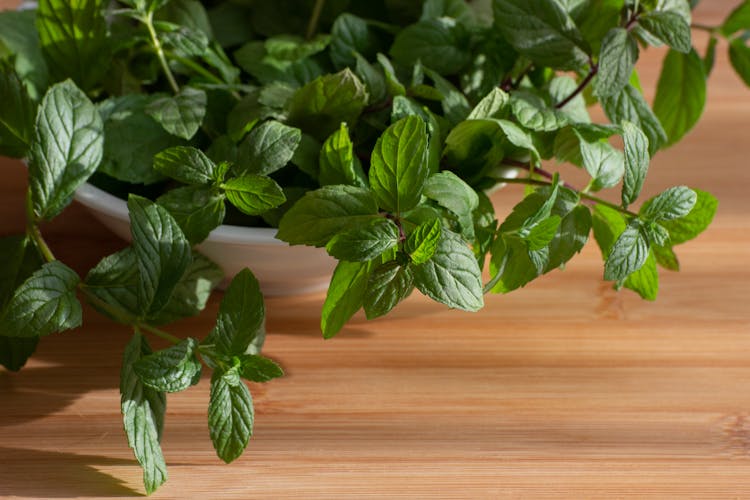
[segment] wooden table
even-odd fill
[[[562,272],[555,272],[509,296],[489,296],[486,309],[476,315],[451,311],[416,294],[386,319],[370,322],[358,317],[334,340],[322,341],[317,328],[322,295],[269,299],[267,354],[281,362],[289,375],[266,385],[252,385],[256,408],[255,436],[243,458],[228,466],[217,460],[209,440],[206,421],[208,379],[183,394],[170,395],[163,445],[171,477],[155,498],[381,498],[599,497],[750,498],[750,204],[750,140],[748,134],[750,95],[731,71],[721,45],[704,118],[684,143],[655,157],[646,189],[648,195],[679,182],[710,190],[722,201],[715,224],[703,236],[679,249],[683,272],[663,272],[659,301],[645,303],[629,292],[616,293],[603,282],[600,252],[592,244]],[[121,352],[130,334],[87,308],[82,329],[44,338],[34,359],[18,375],[0,370],[0,497],[124,497],[142,494],[141,473],[124,438],[119,410],[118,375]],[[80,273],[123,244],[76,204],[45,229],[54,250]],[[21,231],[25,172],[19,161],[0,160],[0,235]],[[173,326],[175,334],[201,336],[209,330],[218,305],[216,297],[202,316]],[[705,0],[697,16],[705,23],[717,23],[733,2]],[[653,83],[658,75],[657,51],[650,50],[640,64],[643,82]],[[499,215],[506,214],[522,192],[514,185],[494,197]]]

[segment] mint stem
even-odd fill
[[[33,209],[33,204],[31,196],[31,191],[27,189],[26,202],[26,233],[29,238],[33,240],[39,251],[47,262],[52,262],[56,260],[56,258],[44,239],[37,224],[37,218]]]
[[[691,23],[691,28],[708,32],[712,34],[713,34],[719,30],[719,27],[714,26],[710,26],[703,24],[697,23],[693,23],[692,25]]]
[[[153,23],[153,12],[149,12],[143,20],[143,22],[146,26],[149,32],[151,39],[152,45],[155,51],[171,88],[175,94],[180,93],[180,88],[176,81],[174,76],[168,64],[163,48],[155,30]]]
[[[572,93],[556,105],[555,108],[560,109],[562,108],[577,96],[581,92],[585,89],[585,88],[591,81],[598,71],[598,66],[590,60],[590,68],[589,72]]]
[[[319,20],[325,1],[326,0],[316,0],[307,28],[306,37],[308,40],[312,39],[316,32]]]

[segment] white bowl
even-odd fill
[[[256,228],[222,225],[211,232],[207,239],[196,248],[220,266],[229,279],[246,267],[250,268],[259,281],[264,294],[271,296],[291,295],[318,292],[326,289],[336,262],[322,249],[303,246],[291,246],[275,238],[276,228]],[[128,212],[126,202],[86,182],[76,191],[75,199],[88,208],[92,215],[121,238],[130,241],[131,237]]]

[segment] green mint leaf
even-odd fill
[[[247,386],[241,382],[233,384],[226,376],[217,370],[212,377],[208,410],[208,421],[210,436],[217,454],[224,462],[229,463],[241,456],[252,434],[254,415],[253,401]]]
[[[512,112],[522,126],[535,131],[554,131],[559,129],[566,125],[568,121],[565,114],[547,105],[542,98],[527,91],[520,90],[512,93],[510,100]]]
[[[606,259],[604,273],[604,279],[610,281],[616,281],[625,280],[628,276],[637,271],[644,265],[649,255],[649,243],[642,225],[637,219],[633,219],[615,241],[610,250]]]
[[[623,154],[609,143],[600,141],[593,142],[589,142],[582,140],[580,143],[580,149],[584,167],[592,178],[593,182],[591,186],[594,191],[612,187],[619,183],[623,176],[625,171],[625,166]]]
[[[397,304],[410,295],[414,287],[414,277],[410,265],[403,266],[394,260],[381,265],[373,270],[369,277],[366,291],[364,295],[363,306],[367,319],[373,319],[385,315],[394,308]]]
[[[657,264],[668,270],[679,271],[680,267],[679,261],[672,247],[651,246]]]
[[[168,324],[182,318],[198,315],[204,309],[212,292],[224,277],[223,271],[212,261],[199,253],[193,252],[193,260],[176,286],[166,306],[155,315],[149,318],[149,322],[156,324]]]
[[[456,217],[464,235],[469,239],[474,239],[473,211],[479,206],[479,197],[472,187],[450,171],[443,171],[429,177],[424,185],[424,196],[435,201],[441,206],[453,213]]]
[[[588,106],[583,92],[577,94],[558,110],[567,118],[569,123],[590,124],[591,120],[588,110]],[[558,103],[562,102],[575,92],[579,84],[576,80],[569,76],[565,75],[557,75],[549,83],[547,90],[549,94],[550,102]]]
[[[562,218],[556,215],[551,215],[551,216],[538,222],[528,229],[528,233],[522,237],[527,244],[529,251],[537,251],[547,247],[556,235],[561,223]]]
[[[264,42],[258,41],[252,41],[246,44],[234,53],[234,58],[240,66],[254,77],[262,84],[271,84],[275,82],[283,82],[298,87],[307,83],[325,73],[324,69],[314,58],[308,57],[300,59],[288,59],[282,58],[283,54],[272,55],[269,50],[274,51],[281,48],[277,45],[284,45],[289,41],[293,41],[289,46],[294,53],[295,47],[302,48],[300,44],[294,42],[303,40],[298,37],[289,37],[282,35],[278,37],[271,37]],[[321,46],[314,43],[301,50],[316,49]]]
[[[391,220],[384,218],[377,218],[367,225],[338,233],[326,245],[327,252],[332,256],[340,260],[349,261],[368,261],[373,259],[397,245],[399,241],[399,229]]]
[[[200,150],[194,147],[182,146],[177,146],[161,151],[154,157],[153,164],[155,170],[171,178],[187,184],[197,185],[208,184],[216,180],[216,165]]]
[[[668,220],[662,220],[660,223],[669,233],[671,245],[676,245],[690,240],[694,238],[704,231],[711,223],[715,215],[718,204],[718,200],[710,194],[704,191],[694,189],[696,196],[696,201],[693,207],[688,214],[676,219]]]
[[[596,205],[593,214],[592,225],[596,241],[601,250],[603,258],[607,258],[611,251],[616,240],[626,229],[627,223],[622,214],[615,210],[601,205]],[[619,281],[615,286],[623,286],[634,291],[647,300],[655,300],[658,290],[658,274],[652,266],[651,259],[658,247],[652,245],[652,251],[648,255],[642,267],[628,276],[624,281]]]
[[[138,305],[141,315],[145,317],[155,314],[167,304],[175,287],[192,261],[190,244],[177,223],[166,209],[144,198],[131,194],[128,199],[133,245],[139,270]]]
[[[682,16],[676,12],[656,10],[643,15],[638,18],[639,25],[644,28],[647,32],[668,45],[675,50],[686,54],[691,51],[691,39],[690,26]]]
[[[40,0],[37,11],[36,24],[42,51],[48,64],[52,78],[57,81],[72,78],[82,89],[89,90],[99,83],[109,67],[109,45],[107,39],[107,23],[103,15],[104,5],[103,0]]]
[[[471,250],[460,236],[447,230],[443,230],[443,234],[431,259],[425,263],[413,266],[415,286],[424,294],[439,302],[454,308],[469,311],[476,311],[482,308],[484,304],[480,270]]]
[[[179,343],[157,352],[142,357],[133,363],[133,370],[144,385],[160,392],[178,392],[198,383],[201,373],[202,366],[195,353],[199,343],[194,339],[188,338]]]
[[[400,30],[396,36],[390,52],[395,61],[409,67],[419,61],[443,75],[449,75],[458,73],[470,62],[469,41],[468,33],[451,18],[439,18],[423,20]]]
[[[271,359],[258,355],[253,355],[245,354],[238,357],[240,364],[239,372],[241,377],[252,382],[257,382],[261,383],[266,382],[284,375],[282,368]]]
[[[729,56],[731,65],[746,85],[750,86],[750,49],[742,38],[736,38],[729,43]]]
[[[684,186],[677,186],[666,190],[655,197],[648,200],[641,208],[639,215],[648,221],[658,222],[659,221],[668,221],[681,218],[689,214],[697,202],[697,193],[691,189]]]
[[[180,57],[199,57],[206,54],[209,46],[209,40],[205,33],[182,26],[162,21],[157,21],[154,24],[162,44]]]
[[[468,101],[465,95],[459,90],[449,81],[441,76],[438,72],[425,67],[424,73],[428,75],[433,81],[438,92],[442,95],[441,106],[445,117],[452,126],[466,119],[471,110],[471,106]]]
[[[650,223],[645,225],[646,234],[649,241],[653,246],[665,246],[669,244],[670,240],[668,231],[660,224],[655,222]]]
[[[162,433],[166,403],[165,393],[146,387],[139,379],[133,367],[136,362],[152,352],[143,336],[137,331],[123,352],[123,362],[120,379],[121,409],[124,427],[128,442],[143,470],[143,481],[147,494],[152,493],[167,480],[167,469],[159,442]]]
[[[336,18],[331,29],[331,34],[330,53],[331,59],[337,68],[352,67],[356,64],[355,54],[358,53],[368,56],[374,55],[377,45],[377,41],[370,31],[367,22],[361,18],[349,13],[343,13]]]
[[[735,8],[725,20],[721,27],[721,31],[727,38],[739,31],[750,29],[750,2],[744,1]]]
[[[484,177],[485,173],[498,164],[503,159],[504,153],[502,131],[496,122],[488,120],[467,120],[452,128],[445,140],[444,159],[446,164],[463,179],[474,185]]]
[[[446,17],[454,19],[460,23],[469,26],[475,23],[475,14],[471,7],[466,2],[459,0],[426,0],[422,7],[422,11],[421,20],[432,19],[437,19]]]
[[[600,99],[604,111],[610,121],[616,125],[626,120],[640,128],[648,136],[649,146],[649,154],[653,155],[659,148],[667,142],[667,135],[659,120],[641,94],[636,88],[629,83],[617,94]]]
[[[145,110],[149,103],[155,100],[152,96],[136,94],[122,96],[106,99],[97,105],[104,124],[104,154],[99,171],[120,180],[128,182],[150,184],[163,179],[162,175],[153,168],[153,159],[156,154],[168,148],[182,144],[183,140],[168,133],[160,124],[147,114]]]
[[[627,288],[632,290],[639,294],[640,297],[646,300],[653,301],[657,299],[659,283],[658,271],[656,265],[656,259],[652,250],[642,267],[637,271],[629,275],[623,284]]]
[[[703,62],[695,50],[689,51],[686,55],[673,50],[666,55],[658,83],[653,105],[654,112],[663,126],[668,138],[667,144],[671,145],[677,142],[693,127],[700,117],[704,108],[706,97],[706,77]]]
[[[625,168],[622,191],[622,203],[625,208],[637,199],[641,191],[649,167],[648,138],[637,126],[629,122],[625,121],[621,124],[623,132]]]
[[[8,337],[0,335],[0,365],[11,371],[19,371],[26,363],[29,358],[35,351],[40,337]]]
[[[198,31],[204,33],[209,39],[214,37],[213,31],[208,14],[202,4],[196,0],[174,0],[166,3],[166,5],[156,14],[156,18],[170,21],[194,31]]]
[[[592,225],[591,213],[587,207],[578,205],[562,217],[563,217],[557,234],[549,244],[549,261],[544,272],[558,268],[567,262],[574,256],[582,250],[588,240]]]
[[[301,140],[301,131],[296,128],[287,126],[275,120],[269,120],[255,127],[239,146],[239,164],[235,167],[235,171],[241,174],[248,173],[268,175],[284,167],[292,158]]]
[[[261,121],[270,118],[280,119],[283,116],[275,109],[266,105],[261,101],[262,91],[251,91],[231,109],[227,118],[227,133],[232,140],[236,142],[241,140]],[[294,88],[287,84],[278,82],[277,83],[284,86],[294,91]]]
[[[189,140],[196,134],[201,125],[206,114],[207,99],[205,91],[189,87],[184,87],[174,96],[160,98],[153,101],[146,107],[146,113],[153,118],[168,132],[174,136]]]
[[[596,84],[596,93],[600,96],[608,96],[618,93],[628,83],[638,56],[638,46],[634,37],[624,28],[617,27],[611,29],[602,40]]]
[[[122,250],[105,257],[88,273],[84,282],[88,293],[92,294],[100,300],[125,312],[130,316],[137,317],[140,313],[138,302],[139,270],[136,255],[132,247],[127,247]],[[90,303],[98,311],[116,321],[122,322],[124,318],[115,317],[108,311],[95,302]]]
[[[385,77],[388,93],[392,96],[402,96],[406,95],[406,87],[401,83],[391,62],[384,54],[378,53],[376,57],[378,62],[383,69]]]
[[[341,123],[340,128],[325,141],[319,153],[319,181],[321,185],[330,185],[345,184],[362,187],[367,187],[367,178],[358,159],[353,155],[353,146],[346,123]]]
[[[27,87],[30,97],[35,101],[39,100],[47,87],[49,78],[47,65],[40,47],[39,36],[35,25],[36,15],[36,10],[5,10],[0,13],[0,46],[5,46],[10,54],[14,55],[12,65],[19,78]]]
[[[31,158],[29,168],[29,181],[35,213],[42,219],[50,219],[57,215],[69,204],[76,189],[95,171],[101,160],[103,148],[102,121],[95,107],[82,91],[77,88],[70,80],[51,86],[40,105],[36,120],[35,135],[31,148]]]
[[[16,289],[0,315],[0,335],[27,338],[47,335],[80,326],[82,322],[82,308],[76,297],[75,290],[80,280],[77,274],[59,261],[53,261],[45,264],[33,273]]]
[[[355,55],[356,59],[355,74],[362,80],[366,87],[369,96],[368,101],[369,104],[379,103],[385,100],[388,95],[387,83],[383,72],[375,65],[369,62],[357,52]]]
[[[265,311],[262,294],[257,280],[249,269],[244,269],[232,279],[221,302],[216,324],[210,334],[202,343],[208,345],[213,345],[216,351],[226,356],[238,356],[246,353],[252,345],[263,341],[265,336],[264,323]]]
[[[423,264],[430,260],[435,253],[442,234],[442,225],[440,219],[434,219],[434,220],[422,223],[410,234],[406,241],[405,249],[414,264]]]
[[[507,293],[524,286],[537,277],[542,271],[535,261],[537,257],[537,252],[530,252],[526,243],[522,240],[512,235],[506,234],[501,230],[493,242],[491,249],[490,272],[493,277],[494,286],[489,290],[493,293]],[[543,254],[545,250],[539,253]]]
[[[564,70],[573,70],[581,68],[588,60],[589,49],[581,34],[572,19],[556,0],[493,0],[493,6],[495,25],[516,50],[538,64]]]
[[[228,200],[237,208],[244,213],[250,215],[258,215],[278,206],[285,202],[286,198],[280,186],[272,179],[263,175],[246,174],[228,180],[221,185]]]
[[[369,277],[373,264],[369,262],[354,262],[340,261],[336,267],[332,276],[321,314],[321,330],[325,339],[331,338],[337,334],[348,320],[362,307]]]
[[[296,92],[289,103],[289,109],[288,122],[319,139],[324,140],[339,127],[342,121],[354,125],[369,99],[364,85],[351,70],[346,69],[338,73],[322,76],[307,84]]]
[[[605,141],[611,136],[621,132],[620,126],[611,125],[603,125],[583,123],[569,125],[562,129],[556,134],[553,146],[553,152],[555,156],[559,161],[572,163],[579,166],[583,166],[583,160],[581,152],[582,147],[580,143],[585,142],[593,143]]]
[[[225,215],[225,195],[218,189],[200,186],[186,186],[168,191],[157,199],[157,203],[168,211],[178,224],[184,235],[191,244],[197,244],[206,239],[211,231],[223,223]]]
[[[716,54],[716,49],[718,42],[718,38],[714,36],[710,36],[709,40],[703,60],[704,67],[707,79],[710,74],[714,66]],[[730,42],[730,63],[732,60],[732,47]],[[746,84],[750,80],[750,76],[745,80]],[[732,65],[736,68],[733,62]]]
[[[388,127],[376,142],[372,155],[369,176],[370,185],[379,206],[386,210],[397,214],[413,209],[419,202],[424,184],[429,174],[427,163],[427,152],[428,138],[424,121],[420,118],[412,115],[402,119]]]
[[[369,190],[352,186],[337,185],[339,186],[326,186],[315,191],[307,192],[283,217],[280,222],[277,238],[293,245],[303,244],[324,247],[332,237],[339,232],[364,226],[378,217],[378,206],[372,194]]]
[[[3,112],[0,116],[0,154],[17,158],[25,157],[30,147],[34,129],[35,107],[23,83],[19,78],[15,70],[0,64],[1,71],[0,76],[0,102],[3,102]]]
[[[474,120],[490,118],[504,118],[506,109],[509,102],[509,94],[498,88],[493,88],[472,110],[468,115],[467,120]]]

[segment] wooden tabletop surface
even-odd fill
[[[732,72],[722,44],[710,84],[707,109],[701,122],[682,144],[656,155],[646,187],[647,196],[676,183],[709,189],[721,202],[715,223],[703,236],[679,249],[683,272],[662,272],[660,297],[656,303],[643,302],[630,292],[616,293],[603,281],[600,252],[592,244],[562,272],[557,271],[508,296],[488,296],[486,309],[476,314],[454,312],[414,294],[389,317],[368,323],[358,315],[334,340],[322,341],[317,326],[323,294],[267,300],[269,336],[264,351],[283,365],[288,376],[265,385],[251,384],[256,406],[255,434],[244,456],[229,466],[219,462],[211,445],[206,425],[207,378],[185,393],[170,395],[163,444],[170,477],[154,498],[516,498],[559,497],[750,498],[750,476],[750,172],[750,94]],[[121,353],[130,333],[86,308],[83,328],[44,338],[35,357],[21,373],[0,372],[0,497],[127,497],[142,494],[141,473],[123,435],[119,408],[118,375]],[[82,207],[74,204],[44,230],[59,257],[80,272],[124,244],[91,218]],[[22,231],[25,171],[19,162],[0,158],[0,235]],[[202,336],[210,329],[219,297],[215,297],[203,315],[170,328],[177,335]],[[734,2],[704,0],[696,16],[702,23],[717,23]],[[639,66],[650,96],[659,71],[658,51],[648,50]],[[505,215],[522,193],[515,185],[494,195],[499,217]]]

